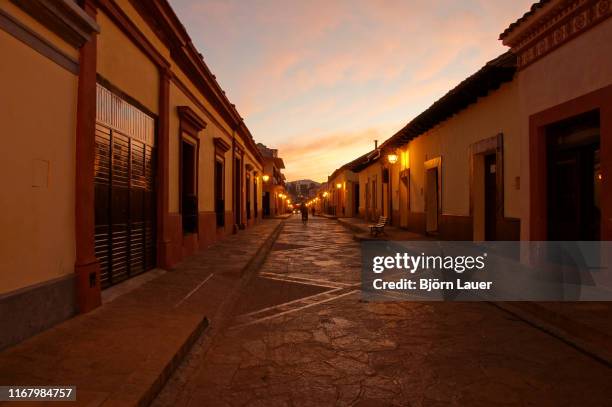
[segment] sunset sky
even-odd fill
[[[500,32],[527,11],[534,0],[418,0],[404,1],[382,0],[307,0],[169,0],[221,85],[244,118],[256,141],[278,149],[286,164],[287,180],[306,178],[322,181],[336,168],[373,148],[374,140],[384,141],[441,96],[488,61],[507,50],[497,39]]]

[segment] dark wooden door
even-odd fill
[[[234,210],[235,224],[240,226],[242,222],[242,164],[240,159],[235,159],[234,174]]]
[[[225,212],[224,189],[224,166],[223,162],[217,159],[215,160],[214,175],[214,188],[215,202],[216,224],[217,227],[223,227],[225,223]]]
[[[425,203],[426,217],[426,232],[438,232],[438,213],[439,209],[438,178],[438,171],[437,167],[426,169],[426,199]]]
[[[359,216],[360,196],[360,186],[358,182],[354,186],[354,205],[353,212],[352,216],[356,217]]]
[[[497,197],[498,193],[497,188],[497,177],[496,154],[489,154],[484,157],[484,173],[485,178],[484,183],[485,207],[485,240],[497,240],[497,235],[496,230],[498,206],[497,205]]]
[[[105,288],[155,267],[156,263],[156,197],[155,176],[156,160],[155,137],[155,122],[153,118],[102,86],[98,83],[96,91],[96,119],[94,169],[95,211],[95,252],[101,267],[101,286]]]
[[[155,201],[155,148],[102,125],[98,124],[96,128],[95,142],[96,146],[94,183],[95,191],[95,251],[101,267],[101,283],[104,288],[156,267],[156,243],[155,232],[156,218]]]
[[[263,208],[264,216],[270,216],[270,208],[271,210],[270,203],[270,192],[265,191],[263,198]]]
[[[552,154],[549,164],[548,215],[548,239],[565,241],[584,240],[600,240],[600,212],[597,200],[596,188],[599,164],[598,159],[598,145],[593,145],[579,148],[556,152]]]
[[[551,125],[546,129],[548,146],[547,161],[547,228],[548,240],[576,241],[585,240],[600,240],[601,234],[600,192],[602,177],[600,163],[600,127],[598,111],[592,111]]]

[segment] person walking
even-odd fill
[[[307,208],[305,203],[302,203],[300,208],[302,219],[303,224],[306,225],[308,220],[308,208]]]

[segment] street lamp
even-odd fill
[[[337,189],[339,189],[343,186],[342,185],[341,183],[337,183],[336,186]]]
[[[268,182],[270,178],[269,175],[265,174],[262,177],[262,179],[264,182]]]
[[[388,170],[389,174],[388,181],[388,201],[389,215],[388,213],[390,224],[392,223],[393,199],[393,189],[391,177],[392,175],[392,170],[390,167]],[[391,166],[397,162],[398,158],[397,154],[392,153],[387,155],[387,160]]]

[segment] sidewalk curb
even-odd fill
[[[183,344],[179,348],[173,357],[163,369],[155,380],[139,399],[136,404],[139,407],[146,407],[150,405],[175,371],[182,362],[192,347],[200,336],[209,329],[210,323],[207,317],[203,316],[202,320],[194,329]],[[107,405],[106,401],[103,405]]]
[[[337,217],[336,221],[349,230],[355,233],[355,234],[367,232],[367,230],[364,231],[363,229],[358,226],[345,221]]]
[[[177,352],[170,363],[165,367],[163,372],[159,375],[159,379],[155,381],[149,390],[142,396],[137,404],[140,407],[145,407],[150,405],[164,388],[168,381],[187,356],[195,344],[204,334],[208,336],[202,340],[205,354],[219,332],[221,332],[230,319],[228,317],[236,302],[248,284],[262,265],[270,252],[280,233],[284,224],[282,219],[245,265],[240,272],[240,277],[236,284],[230,291],[214,314],[209,318],[204,315],[202,323],[196,327],[185,343]]]
[[[490,302],[490,304],[508,313],[558,339],[573,347],[579,351],[595,359],[608,367],[612,367],[612,353],[606,351],[605,347],[599,346],[572,334],[558,325],[547,321],[528,311],[524,310],[517,306],[506,302]]]

